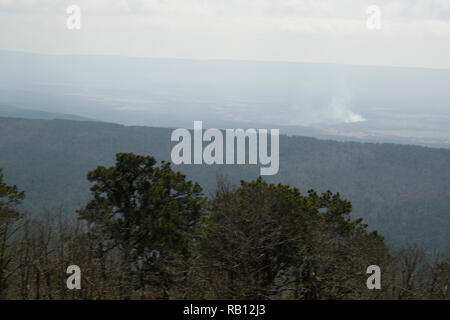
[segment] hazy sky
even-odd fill
[[[320,62],[356,64],[450,68],[450,0],[220,0],[4,0],[0,0],[0,50],[11,50],[66,54],[100,54],[134,56],[206,59],[233,59]],[[81,7],[81,30],[67,30],[66,23],[68,16],[66,9],[71,3]],[[367,9],[369,5],[377,5],[381,11],[381,30],[368,30],[366,23],[368,16]]]

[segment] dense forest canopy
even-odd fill
[[[381,232],[390,246],[397,247],[415,242],[431,251],[438,249],[446,254],[450,251],[449,218],[450,198],[450,150],[403,145],[344,142],[339,142],[303,137],[291,137],[280,135],[280,171],[276,176],[266,178],[268,182],[288,184],[303,190],[315,189],[319,192],[333,191],[338,192],[353,205],[352,217],[363,217],[370,229]],[[151,155],[160,160],[170,160],[170,129],[142,127],[130,127],[106,123],[58,120],[50,121],[0,118],[0,166],[9,182],[17,185],[28,193],[22,207],[31,214],[41,215],[49,210],[61,209],[67,214],[73,216],[89,199],[89,183],[85,178],[86,173],[99,165],[109,166],[114,163],[115,154],[119,152],[131,152],[143,155]],[[235,185],[241,180],[255,180],[259,174],[259,167],[246,165],[224,166],[191,165],[175,167],[190,179],[201,184],[207,197],[214,193],[217,173],[223,173]]]

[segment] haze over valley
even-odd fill
[[[193,120],[202,120],[207,127],[280,128],[282,133],[345,140],[415,144],[448,148],[450,144],[450,70],[415,68],[339,65],[314,63],[246,61],[158,59],[105,56],[88,56],[46,55],[18,52],[0,51],[0,115],[37,118],[77,118],[131,125],[192,128]],[[54,115],[24,113],[23,109],[35,112],[53,113]]]

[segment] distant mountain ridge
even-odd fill
[[[265,178],[271,182],[284,183],[296,186],[304,193],[309,189],[338,192],[353,203],[353,215],[363,217],[369,227],[380,231],[391,244],[398,245],[415,242],[431,249],[437,248],[446,253],[450,251],[450,150],[403,145],[372,143],[340,142],[303,137],[292,137],[281,135],[280,140],[280,170],[277,175]],[[61,208],[73,214],[74,210],[84,205],[89,196],[89,184],[86,179],[86,173],[100,165],[112,165],[117,152],[131,152],[153,156],[158,160],[170,160],[170,152],[173,145],[170,140],[172,129],[145,127],[130,127],[110,123],[63,120],[35,120],[0,118],[0,167],[4,169],[6,181],[17,185],[26,192],[27,196],[24,206],[28,211],[39,214],[46,210],[57,210]],[[208,194],[214,191],[217,174],[225,174],[233,183],[256,178],[259,173],[259,166],[239,165],[230,166],[182,165],[174,168],[187,174],[188,178],[200,183]]]
[[[84,117],[79,116],[70,114],[57,113],[38,110],[27,109],[15,107],[10,106],[0,105],[0,117],[13,118],[33,119],[50,120],[58,119],[71,120],[86,121],[90,121],[91,119]]]

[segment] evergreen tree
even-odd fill
[[[165,262],[169,263],[173,254],[187,256],[187,242],[185,238],[188,232],[196,225],[200,213],[201,197],[201,187],[197,184],[186,180],[185,176],[180,173],[172,171],[169,163],[162,162],[161,166],[156,166],[156,160],[150,156],[142,156],[129,153],[121,153],[116,155],[116,164],[108,168],[101,166],[88,173],[88,180],[94,183],[91,189],[93,198],[84,209],[79,211],[80,217],[90,223],[92,229],[107,235],[106,241],[112,242],[112,246],[119,248],[122,256],[122,268],[121,272],[123,297],[130,298],[132,280],[132,275],[141,272],[140,285],[144,285],[146,280],[143,275],[155,270],[158,276],[154,280],[159,280],[164,292],[163,297],[167,298],[172,279],[167,271]]]

